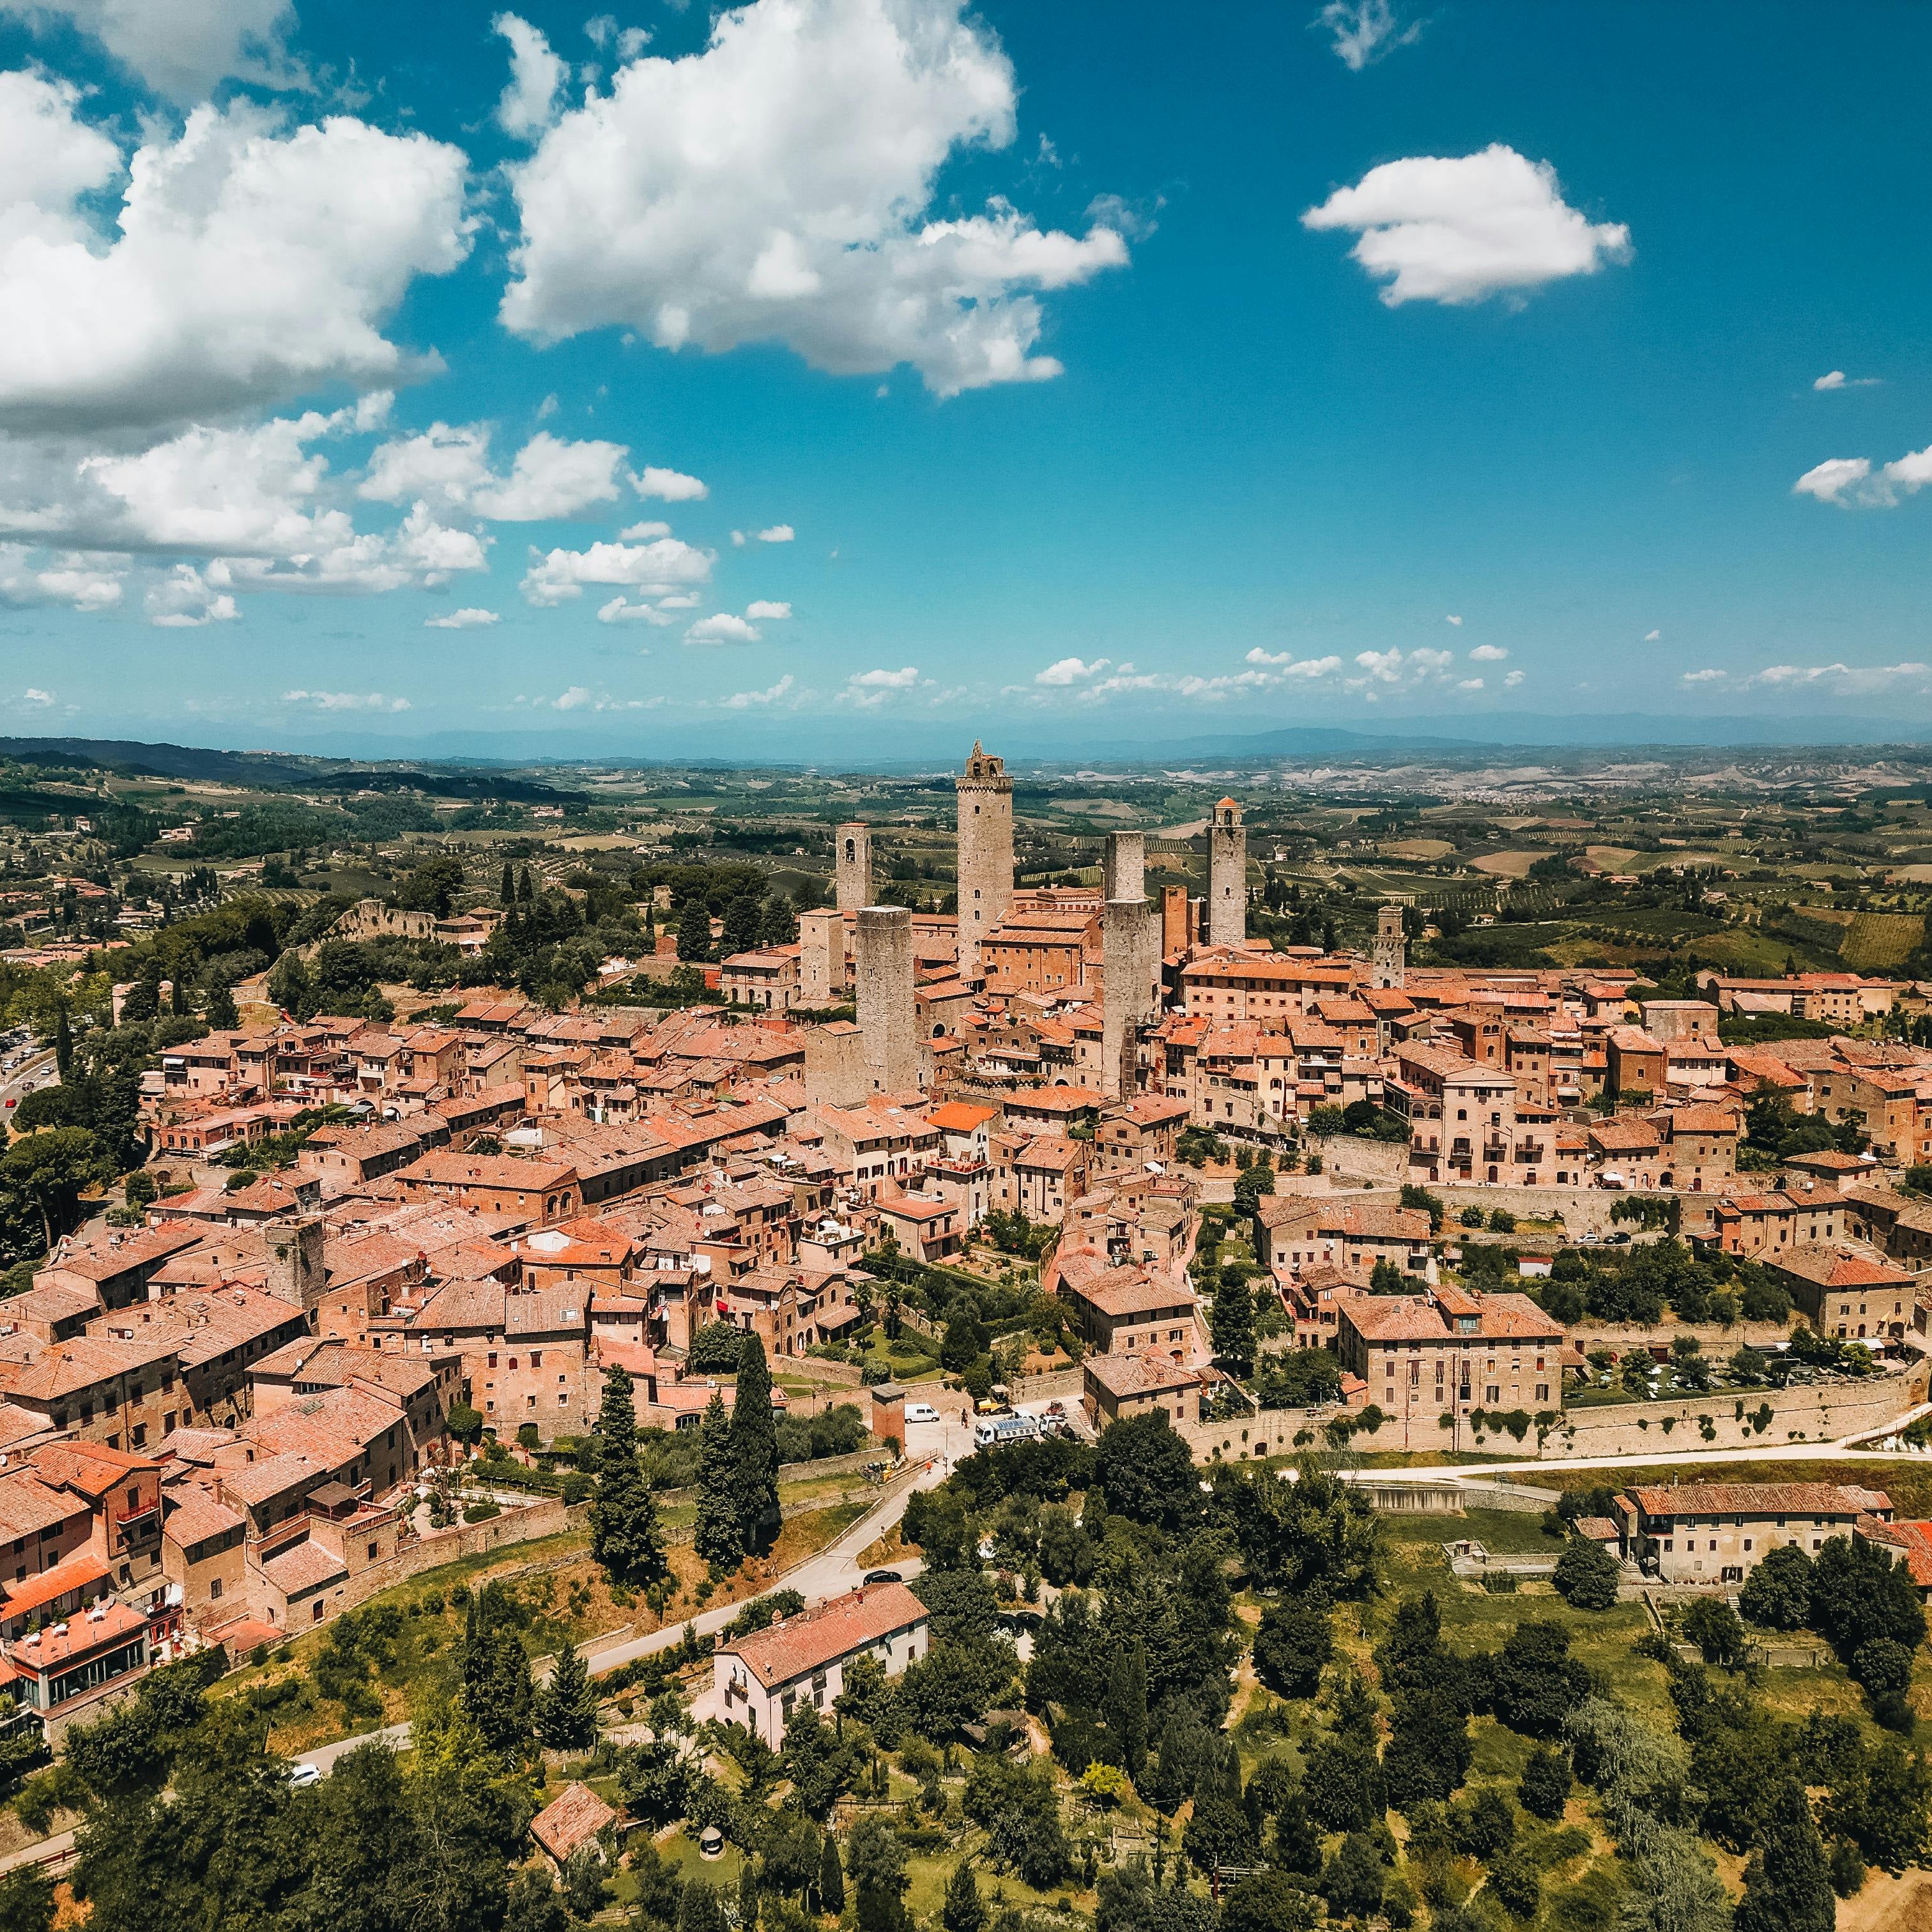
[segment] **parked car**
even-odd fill
[[[291,1786],[298,1789],[307,1788],[320,1783],[323,1774],[320,1767],[310,1762],[298,1761],[290,1766],[287,1774],[287,1780]]]
[[[904,1412],[904,1420],[908,1423],[933,1423],[940,1420],[939,1412],[932,1404],[921,1402],[907,1403]]]
[[[901,1572],[889,1569],[880,1569],[866,1573],[862,1578],[863,1583],[868,1586],[881,1584],[902,1582],[904,1580]]]

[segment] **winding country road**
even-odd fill
[[[946,1454],[936,1453],[898,1475],[876,1504],[830,1545],[780,1575],[761,1595],[782,1588],[796,1590],[812,1604],[856,1587],[864,1574],[858,1560],[860,1552],[898,1522],[914,1492],[934,1486],[944,1478],[950,1464]],[[578,1647],[593,1674],[606,1672],[641,1658],[675,1648],[689,1622],[702,1637],[722,1630],[745,1606],[742,1599],[635,1638],[604,1636]],[[368,1743],[382,1742],[398,1750],[408,1748],[411,1726],[404,1722],[302,1753],[292,1763],[312,1766],[326,1776],[340,1757]],[[920,1573],[918,1558],[895,1559],[892,1567],[908,1579]],[[547,1680],[554,1662],[544,1658],[533,1666],[538,1682]],[[934,1434],[936,1448],[943,1426],[923,1425],[921,1432]]]

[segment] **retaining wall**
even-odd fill
[[[1008,1387],[1016,1403],[1083,1396],[1085,1386],[1084,1370],[1077,1366],[1021,1377]]]
[[[1907,1409],[1927,1400],[1928,1368],[1922,1364],[1904,1375],[1876,1377],[1862,1382],[1674,1398],[1666,1401],[1612,1405],[1569,1411],[1540,1448],[1544,1460],[1648,1453],[1664,1454],[1669,1448],[1750,1448],[1805,1441],[1825,1443],[1864,1431],[1881,1430]],[[1756,1417],[1767,1404],[1772,1414],[1762,1431],[1755,1426]]]
[[[862,1371],[856,1365],[816,1357],[787,1355],[772,1358],[772,1365],[775,1374],[854,1388],[861,1385]]]
[[[1411,1419],[1387,1415],[1372,1431],[1360,1425],[1359,1414],[1331,1405],[1314,1409],[1275,1410],[1224,1422],[1184,1422],[1174,1425],[1198,1462],[1295,1454],[1297,1434],[1311,1431],[1318,1442],[1326,1424],[1344,1414],[1355,1420],[1354,1446],[1454,1454],[1480,1448],[1552,1462],[1641,1453],[1666,1457],[1672,1450],[1784,1446],[1793,1442],[1830,1442],[1853,1434],[1882,1430],[1910,1409],[1926,1401],[1932,1366],[1923,1362],[1904,1374],[1784,1389],[1708,1394],[1569,1410],[1540,1442],[1532,1428],[1520,1443],[1505,1430],[1476,1436],[1464,1417],[1454,1430],[1443,1430],[1434,1414]],[[1772,1414],[1761,1430],[1756,1419],[1766,1404]]]
[[[1310,1144],[1322,1156],[1324,1174],[1341,1180],[1372,1180],[1382,1186],[1396,1186],[1408,1178],[1409,1144],[1375,1140],[1347,1134],[1316,1139]]]

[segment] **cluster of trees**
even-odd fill
[[[253,1698],[208,1695],[226,1663],[219,1650],[160,1669],[105,1717],[70,1730],[62,1763],[40,1778],[58,1788],[50,1802],[82,1812],[72,1886],[97,1923],[125,1932],[172,1932],[178,1927],[350,1925],[376,1932],[560,1932],[603,1904],[602,1871],[586,1869],[561,1892],[545,1871],[526,1866],[537,1725],[558,1700],[534,1689],[514,1628],[488,1591],[477,1599],[449,1670],[416,1712],[415,1748],[406,1760],[379,1743],[348,1754],[314,1788],[292,1789],[284,1763],[265,1748],[268,1718]],[[46,1932],[55,1919],[51,1882],[29,1875],[0,1883],[0,1917],[10,1932]]]
[[[1532,1292],[1550,1316],[1568,1324],[1586,1317],[1637,1326],[1654,1325],[1668,1306],[1682,1322],[1730,1325],[1742,1316],[1754,1322],[1783,1321],[1791,1312],[1789,1294],[1760,1263],[1719,1253],[1699,1258],[1675,1237],[1589,1256],[1571,1247],[1558,1252],[1550,1277],[1533,1286]]]
[[[1744,1135],[1738,1151],[1738,1165],[1743,1172],[1768,1170],[1796,1154],[1829,1151],[1858,1154],[1870,1147],[1870,1137],[1864,1131],[1864,1115],[1858,1109],[1848,1109],[1835,1124],[1817,1112],[1798,1116],[1784,1096],[1767,1093],[1753,1100],[1746,1112]]]
[[[1880,1721],[1909,1735],[1914,1721],[1905,1695],[1911,1682],[1915,1654],[1927,1633],[1926,1616],[1904,1563],[1861,1540],[1839,1537],[1828,1540],[1815,1558],[1795,1543],[1768,1550],[1739,1592],[1739,1609],[1748,1622],[1772,1630],[1814,1630],[1831,1645],[1839,1659],[1868,1694]]]

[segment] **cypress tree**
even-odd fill
[[[1138,1638],[1116,1652],[1112,1664],[1102,1713],[1109,1732],[1120,1749],[1123,1768],[1138,1785],[1142,1777],[1147,1761],[1148,1730],[1146,1659],[1144,1646]]]
[[[694,1542],[696,1554],[714,1570],[722,1573],[734,1570],[742,1560],[745,1546],[740,1531],[730,1420],[720,1393],[714,1391],[700,1424],[697,1513]]]
[[[1212,1294],[1210,1320],[1214,1355],[1238,1376],[1245,1376],[1252,1371],[1256,1352],[1254,1301],[1244,1268],[1231,1266],[1220,1273]]]
[[[518,882],[518,898],[523,904],[528,905],[532,902],[534,896],[531,872],[526,865],[522,868]]]
[[[591,1553],[612,1581],[634,1586],[646,1586],[665,1575],[667,1566],[655,1502],[638,1462],[632,1378],[620,1366],[607,1374],[600,1411],[598,1472],[596,1493],[590,1510]]]
[[[517,895],[514,869],[510,862],[506,860],[503,866],[500,885],[499,901],[500,907],[507,909],[514,904]]]
[[[835,1918],[842,1915],[845,1901],[844,1880],[836,1843],[829,1831],[824,1838],[818,1883],[818,1906],[821,1912]]]
[[[962,1857],[955,1866],[945,1894],[940,1918],[945,1932],[982,1932],[986,1922],[986,1910],[980,1898],[970,1862]]]
[[[70,1077],[73,1064],[74,1042],[68,1007],[64,1000],[58,1006],[53,1044],[57,1072],[61,1081],[65,1082]]]
[[[729,1438],[740,1539],[746,1554],[764,1554],[776,1539],[781,1521],[777,1481],[778,1461],[776,1426],[771,1403],[771,1380],[761,1340],[749,1333],[742,1338]]]
[[[702,896],[694,892],[687,897],[680,910],[676,941],[677,957],[686,963],[709,961],[712,956],[710,908]]]
[[[1302,1786],[1298,1781],[1285,1796],[1277,1812],[1273,1862],[1286,1871],[1310,1876],[1320,1871],[1322,1861],[1321,1835],[1310,1816]]]
[[[1836,1923],[1835,1901],[1825,1856],[1808,1798],[1802,1786],[1794,1780],[1787,1781],[1778,1795],[1761,1846],[1745,1868],[1744,1894],[1735,1910],[1736,1932],[1832,1932]]]
[[[574,1647],[567,1646],[559,1654],[550,1680],[537,1694],[535,1722],[540,1741],[548,1748],[559,1751],[588,1750],[595,1744],[598,1726],[596,1693],[585,1662]]]
[[[739,1932],[757,1932],[760,1904],[760,1886],[755,1868],[752,1859],[747,1856],[741,1866],[738,1888]]]
[[[526,1745],[531,1735],[533,1690],[529,1660],[500,1590],[488,1585],[472,1598],[466,1614],[460,1669],[462,1703],[492,1749],[508,1754]]]

